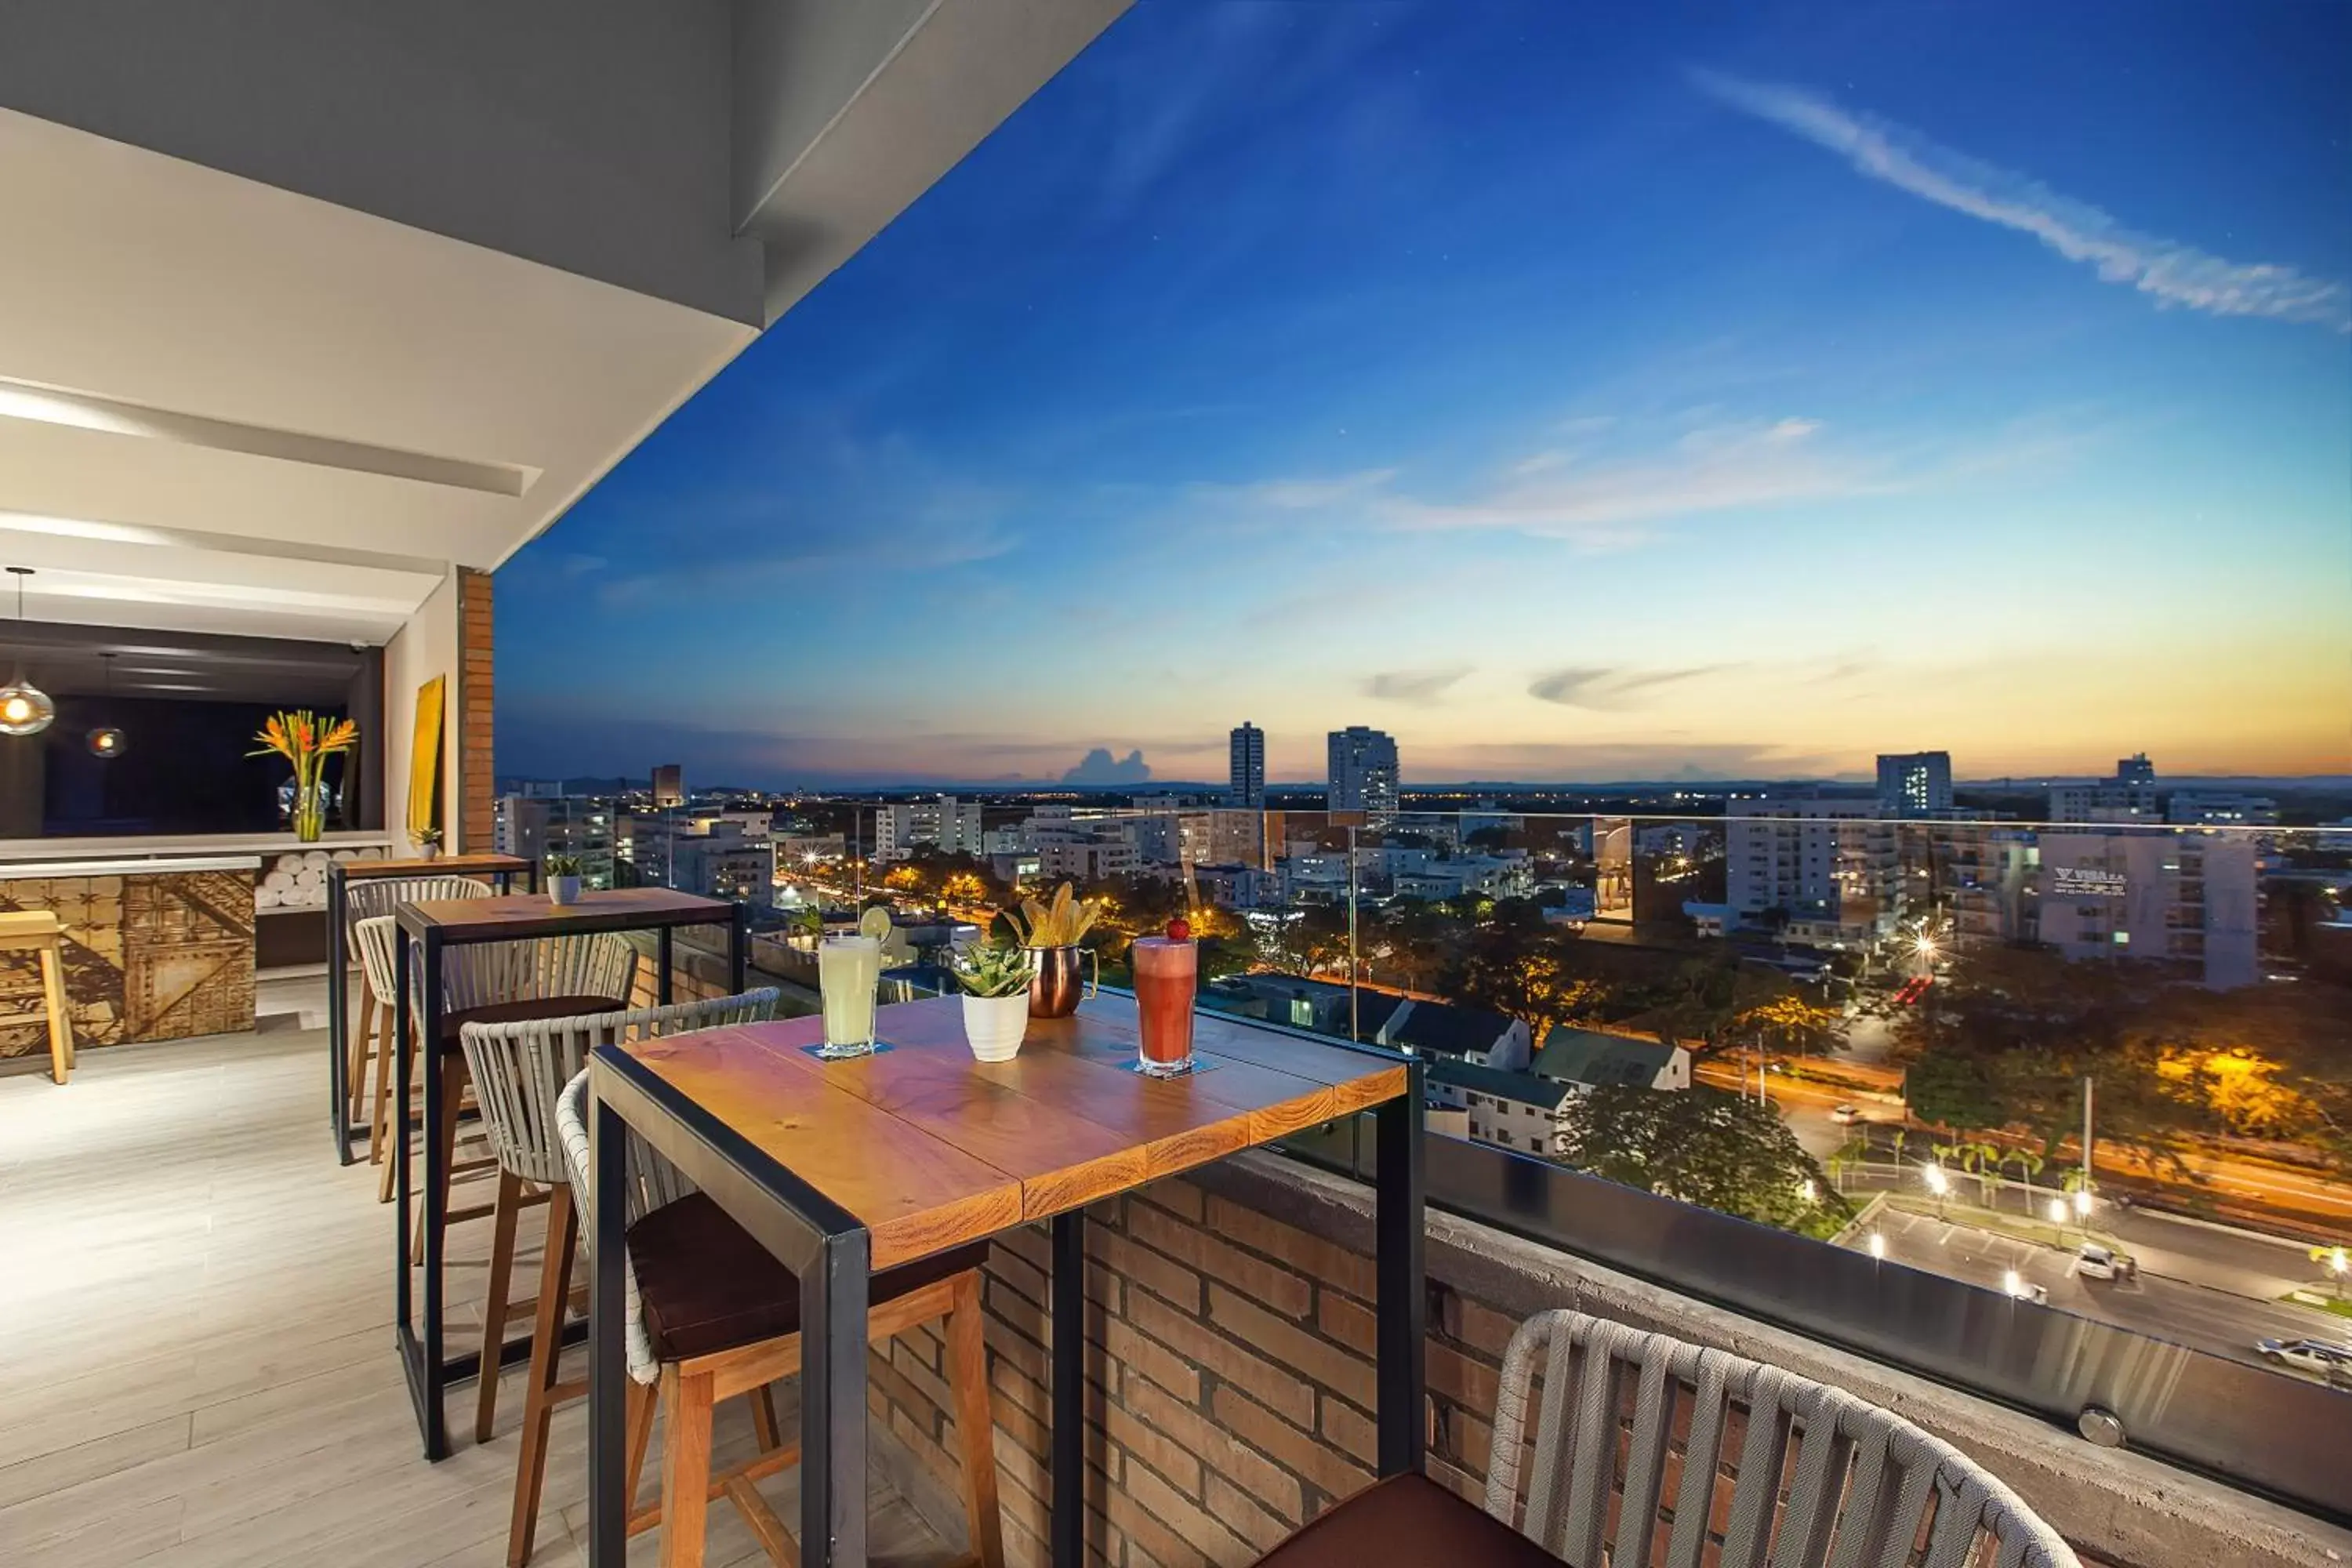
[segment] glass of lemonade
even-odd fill
[[[827,935],[819,943],[817,957],[824,1026],[824,1043],[813,1053],[823,1059],[843,1059],[871,1054],[876,1047],[877,997],[882,965],[882,942],[877,937],[863,934]]]

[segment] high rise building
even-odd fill
[[[681,764],[661,764],[653,768],[651,781],[654,805],[658,807],[680,805],[685,800]]]
[[[744,822],[711,816],[682,821],[669,817],[640,815],[623,819],[619,849],[637,885],[667,887],[707,897],[746,900],[756,909],[772,905],[775,860],[774,843],[766,832],[748,833]]]
[[[948,854],[980,856],[988,852],[983,827],[982,805],[976,802],[960,802],[956,796],[943,795],[929,802],[898,803],[877,808],[875,823],[874,858],[884,861],[909,858],[918,847],[929,847]]]
[[[1876,760],[1878,808],[1883,816],[1918,819],[1952,809],[1951,768],[1948,752],[1934,752],[1879,755]]]
[[[495,806],[493,843],[497,851],[537,861],[551,852],[579,857],[583,887],[607,889],[614,885],[614,815],[606,803],[578,797],[548,798],[513,793],[500,797]]]
[[[2160,821],[2155,766],[2144,752],[2118,761],[2115,775],[2110,780],[2053,786],[2050,793],[2049,821],[2060,824],[2109,824]]]
[[[1900,913],[1901,871],[1895,827],[1880,818],[1875,801],[1811,796],[1778,798],[1735,798],[1727,804],[1727,902],[1737,916],[1754,917],[1777,911],[1793,938],[1859,943],[1872,942],[1893,931]]]
[[[1265,771],[1265,732],[1246,721],[1230,732],[1230,752],[1228,804],[1235,807],[1256,808],[1264,805]]]
[[[1364,812],[1369,826],[1386,826],[1394,818],[1398,806],[1399,765],[1396,743],[1387,733],[1361,726],[1352,726],[1328,735],[1327,810]]]

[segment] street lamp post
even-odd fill
[[[1924,1168],[1923,1177],[1928,1188],[1937,1200],[1937,1215],[1939,1221],[1944,1219],[1947,1201],[1950,1186],[1948,1176],[1939,1163],[1931,1163]]]

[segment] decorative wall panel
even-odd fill
[[[66,925],[65,970],[77,1045],[86,1047],[237,1032],[253,1027],[255,912],[251,872],[208,870],[131,875],[0,879],[0,910],[46,910],[57,912]],[[0,954],[0,1058],[47,1053],[37,967],[32,954]]]

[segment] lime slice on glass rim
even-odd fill
[[[879,941],[887,939],[892,933],[893,924],[888,910],[877,906],[866,910],[859,920],[858,931],[860,935]]]

